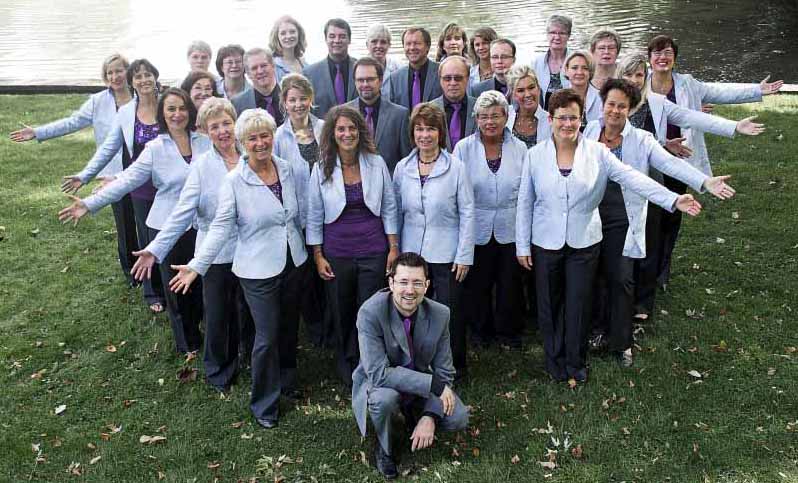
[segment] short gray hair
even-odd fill
[[[197,114],[197,124],[203,128],[207,128],[207,123],[208,119],[218,116],[222,114],[227,114],[235,122],[237,116],[236,111],[232,103],[228,100],[223,98],[212,97],[204,101]]]
[[[207,42],[200,40],[195,40],[190,43],[188,47],[186,57],[190,56],[192,52],[197,51],[207,53],[212,58],[212,51],[210,46]]]
[[[568,55],[565,61],[564,65],[566,69],[571,60],[577,57],[582,57],[585,61],[587,65],[589,73],[589,77],[588,80],[592,80],[595,73],[595,63],[591,54],[584,50],[577,50]]]
[[[266,57],[267,62],[274,64],[273,55],[269,50],[260,47],[256,47],[250,49],[246,51],[243,57],[243,62],[246,70],[248,71],[248,62],[249,58],[258,55],[262,55]]]
[[[507,86],[508,97],[512,96],[518,81],[525,78],[530,77],[538,88],[541,87],[535,72],[529,64],[515,64],[505,75]]]
[[[595,32],[591,37],[589,43],[591,52],[595,51],[596,46],[598,42],[602,40],[609,39],[613,41],[616,45],[618,51],[620,52],[622,44],[620,36],[616,31],[608,27],[604,27]]]
[[[570,17],[563,15],[557,14],[553,14],[547,19],[545,28],[547,32],[548,32],[551,25],[556,24],[564,28],[568,32],[569,36],[572,32],[573,21]]]
[[[236,139],[242,144],[247,136],[251,133],[258,130],[266,129],[271,131],[273,135],[276,128],[276,124],[274,118],[266,110],[259,108],[245,110],[239,116],[235,126]]]
[[[473,113],[475,117],[480,113],[478,112],[497,106],[503,109],[505,116],[507,116],[509,111],[509,105],[505,96],[501,92],[494,90],[489,90],[482,93],[475,101]]]
[[[386,38],[390,44],[392,39],[392,34],[390,30],[386,25],[382,24],[374,24],[367,30],[366,37],[367,42],[375,38]]]

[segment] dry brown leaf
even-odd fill
[[[568,379],[567,383],[569,387],[569,388],[574,389],[577,387],[577,381],[573,378],[569,378],[571,379]]]
[[[166,436],[155,436],[143,435],[139,438],[139,442],[142,444],[149,444],[147,445],[156,444],[162,442],[166,440]]]
[[[511,458],[511,462],[512,464],[516,464],[520,462],[520,459],[518,455],[516,454]]]
[[[110,344],[105,347],[106,352],[113,353],[117,352],[117,348],[115,345],[111,344]]]
[[[246,423],[243,421],[238,421],[240,422],[235,422],[230,425],[235,429],[239,429]]]
[[[90,442],[90,443],[87,444],[87,448],[91,449],[92,450],[96,450],[97,448],[95,444]]]
[[[769,367],[767,371],[767,375],[770,376],[772,376],[776,374],[776,369],[772,367]]]
[[[623,427],[621,430],[624,435],[629,435],[631,434],[630,430],[626,427]]]
[[[177,373],[177,378],[180,383],[186,383],[196,381],[198,373],[197,369],[189,367],[184,367]]]
[[[102,456],[99,455],[91,459],[89,463],[90,465],[94,465],[95,464],[101,460]]]
[[[552,470],[556,469],[557,466],[555,462],[547,461],[543,461],[545,462],[539,462],[539,463],[543,468],[548,470]]]
[[[210,462],[207,464],[207,468],[210,469],[216,469],[220,467],[221,465],[221,463],[217,462]]]
[[[69,466],[67,467],[66,472],[71,474],[75,476],[79,476],[82,474],[82,470],[81,465],[79,462],[73,462],[75,461],[71,462]]]
[[[127,400],[127,399],[122,402],[124,408],[128,408],[134,404],[134,403],[138,401],[134,399],[132,400]]]
[[[254,433],[244,433],[241,435],[241,439],[251,440],[254,436]]]
[[[165,473],[159,470],[157,473],[158,480],[164,480],[166,477]]]
[[[695,378],[700,379],[703,377],[701,373],[695,370],[691,370],[687,372],[687,374]]]
[[[472,448],[472,455],[476,458],[478,458],[480,455],[480,448],[476,447]]]
[[[583,450],[581,444],[577,445],[571,449],[571,453],[574,458],[577,459],[581,459],[583,455]]]

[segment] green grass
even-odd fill
[[[760,138],[709,139],[717,173],[732,174],[737,197],[722,203],[703,195],[705,214],[685,223],[669,292],[659,297],[661,313],[644,328],[634,370],[621,370],[612,360],[593,357],[590,383],[574,390],[543,377],[541,344],[531,338],[524,353],[489,350],[470,354],[472,381],[460,391],[463,399],[473,407],[470,433],[443,436],[432,450],[401,457],[410,480],[473,482],[514,481],[595,482],[798,482],[798,357],[796,336],[798,231],[793,223],[798,202],[795,129],[798,98],[782,96],[761,104],[717,110],[734,119],[756,113],[769,128]],[[93,153],[93,141],[87,132],[40,144],[12,145],[6,135],[20,123],[37,124],[62,116],[81,104],[83,96],[0,96],[0,378],[0,481],[158,481],[244,481],[254,478],[264,481],[382,481],[373,469],[363,466],[361,452],[370,453],[371,441],[361,442],[344,389],[335,382],[331,354],[303,347],[300,352],[301,382],[309,399],[294,408],[284,403],[279,428],[268,432],[255,426],[248,409],[248,375],[225,400],[204,385],[199,361],[187,363],[200,371],[196,381],[180,383],[176,375],[187,364],[175,354],[166,317],[149,315],[137,290],[126,288],[116,263],[114,229],[110,209],[73,227],[59,225],[55,213],[68,202],[57,188],[60,176],[76,172]],[[541,467],[549,449],[558,450],[555,470]],[[142,435],[167,437],[162,443],[147,445],[138,442]],[[563,449],[566,437],[582,454]],[[62,414],[54,414],[58,405],[67,405]]]

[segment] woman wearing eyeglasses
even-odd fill
[[[605,146],[580,136],[579,127],[583,106],[581,96],[568,88],[551,95],[549,113],[552,126],[552,138],[538,144],[528,152],[521,175],[516,222],[516,249],[518,260],[524,269],[535,271],[538,299],[538,323],[544,339],[545,369],[555,381],[587,381],[586,355],[587,331],[590,322],[592,288],[602,236],[602,226],[598,209],[609,179],[670,211],[679,210],[696,216],[702,207],[690,194],[678,195],[669,191],[633,168],[620,162]]]
[[[546,30],[548,41],[548,50],[533,59],[532,66],[539,81],[542,94],[542,104],[545,109],[551,95],[559,89],[570,87],[570,83],[565,76],[564,63],[570,52],[567,46],[572,30],[572,18],[555,14],[550,16],[546,23]]]
[[[243,57],[245,52],[242,46],[235,44],[230,44],[222,47],[218,50],[215,65],[220,77],[216,82],[216,89],[219,94],[227,99],[231,99],[251,87],[244,74],[244,70]]]

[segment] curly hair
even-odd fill
[[[358,110],[352,107],[344,105],[339,105],[331,109],[327,114],[325,118],[322,130],[320,144],[320,162],[322,166],[324,177],[323,182],[328,182],[331,178],[336,165],[336,161],[338,157],[338,145],[335,139],[335,131],[338,120],[343,117],[348,119],[354,123],[358,131],[358,141],[356,149],[356,156],[358,157],[363,153],[376,154],[377,150],[364,118]]]

